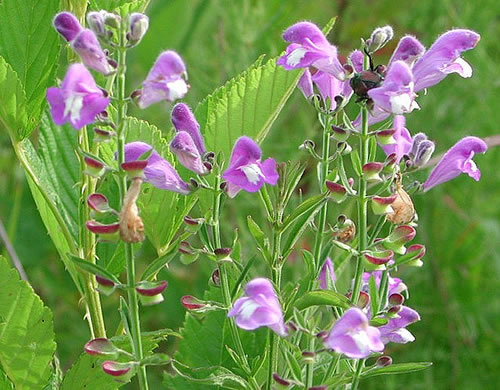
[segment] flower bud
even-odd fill
[[[405,300],[403,296],[399,293],[394,293],[389,296],[388,301],[391,306],[402,306]]]
[[[105,12],[104,17],[104,22],[106,25],[107,26],[114,28],[118,28],[121,22],[121,17],[118,15],[114,13]]]
[[[146,33],[148,29],[149,25],[149,18],[145,15],[141,13],[132,13],[129,17],[129,29],[127,34],[127,38],[129,42],[133,45],[135,45],[139,43]]]
[[[344,201],[346,199],[347,195],[347,191],[345,187],[343,185],[327,180],[325,183],[327,188],[330,192],[330,196],[336,203],[340,203]]]
[[[331,126],[332,134],[333,138],[334,138],[338,141],[342,142],[347,140],[349,138],[350,134],[351,133],[347,130],[337,126],[333,125]]]
[[[78,53],[85,65],[107,76],[115,72],[115,67],[110,64],[106,55],[93,32],[88,29],[84,29],[79,33],[71,43],[72,48]]]
[[[94,142],[99,142],[106,143],[111,141],[116,134],[114,131],[110,131],[98,128],[94,128]]]
[[[281,377],[276,373],[273,373],[272,376],[274,380],[278,385],[286,387],[290,386],[293,383]]]
[[[105,357],[109,359],[117,359],[119,355],[119,349],[109,340],[105,338],[96,338],[86,343],[84,347],[84,351],[89,355]]]
[[[220,282],[221,284],[219,269],[215,269],[212,273],[210,279],[211,284],[216,287],[220,287]]]
[[[166,289],[168,285],[168,281],[157,281],[153,282],[149,281],[142,281],[136,284],[136,290],[139,295],[142,305],[147,306],[157,304],[164,300],[162,293]]]
[[[411,156],[411,160],[413,164],[413,166],[418,167],[425,165],[430,159],[435,149],[435,143],[429,140],[424,140],[419,143],[414,155]]]
[[[118,238],[118,233],[120,229],[120,223],[106,224],[102,224],[94,220],[86,221],[86,226],[88,230],[95,234],[99,235],[100,241],[116,241]]]
[[[210,171],[202,161],[202,157],[196,145],[194,140],[188,132],[182,130],[177,132],[177,133],[170,143],[170,149],[177,157],[179,162],[186,168],[199,175],[207,175]]]
[[[384,145],[388,145],[396,143],[396,141],[393,137],[396,131],[395,129],[386,129],[388,130],[383,130],[376,132],[376,138],[379,144]]]
[[[103,362],[102,367],[105,373],[114,377],[115,380],[124,383],[128,382],[132,378],[135,373],[136,364],[133,362],[128,362],[124,363],[113,361],[107,361]]]
[[[386,214],[391,213],[393,212],[392,205],[396,199],[398,195],[394,194],[388,197],[373,196],[371,204],[372,204],[372,211],[373,211],[375,215],[382,215]]]
[[[183,296],[181,299],[181,303],[184,307],[186,310],[193,311],[202,311],[207,305],[205,302],[200,300],[193,296],[187,295],[188,296]]]
[[[96,275],[96,280],[98,284],[97,289],[100,292],[108,296],[112,294],[115,291],[116,287],[115,283],[113,281],[103,277]]]
[[[395,35],[391,26],[385,26],[381,27],[375,29],[372,33],[370,38],[366,42],[366,48],[369,53],[373,53],[384,47],[393,37]]]
[[[383,265],[387,263],[392,260],[394,256],[394,252],[390,250],[387,250],[383,251],[367,251],[363,253],[364,256],[366,260],[375,265]]]
[[[88,27],[100,38],[107,37],[107,32],[105,28],[105,21],[104,17],[107,12],[105,11],[101,11],[97,12],[89,12],[86,17]]]
[[[405,224],[410,222],[414,219],[415,211],[413,203],[410,197],[404,190],[401,186],[398,186],[396,193],[396,197],[394,201],[391,205],[392,209],[387,215],[387,219],[391,222],[395,224]]]
[[[63,36],[65,40],[69,42],[75,39],[76,36],[82,31],[82,27],[79,22],[77,18],[72,14],[68,12],[61,12],[54,17],[53,24],[54,27],[59,34]]]
[[[389,236],[383,241],[383,245],[386,249],[390,249],[397,253],[402,255],[406,253],[406,249],[404,245],[415,238],[416,230],[412,226],[406,225],[402,225],[395,228]]]
[[[377,162],[370,162],[372,163],[368,163],[364,164],[362,168],[363,176],[367,181],[372,182],[378,182],[382,181],[381,177],[379,175],[384,165],[383,163]]]
[[[187,265],[192,263],[197,260],[198,256],[198,251],[197,251],[193,248],[191,246],[187,241],[182,241],[179,246],[178,251],[181,253],[180,260],[183,264]]]
[[[376,362],[377,367],[384,367],[388,366],[392,364],[392,358],[389,356],[382,356],[378,358]]]

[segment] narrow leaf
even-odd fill
[[[94,264],[88,261],[71,254],[68,254],[69,259],[76,264],[83,270],[95,275],[101,276],[112,281],[117,284],[121,283],[117,277],[113,274],[105,269],[96,264]]]
[[[426,369],[432,366],[433,362],[419,362],[417,363],[401,363],[393,364],[389,366],[375,369],[377,370],[370,371],[366,373],[361,374],[361,378],[367,378],[382,375],[407,373],[419,371]]]
[[[340,307],[346,309],[350,306],[349,300],[343,295],[333,291],[329,290],[314,290],[303,295],[295,301],[294,306],[296,308],[299,310],[303,310],[309,307],[314,306],[318,306],[323,305]]]

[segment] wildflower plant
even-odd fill
[[[463,173],[478,181],[481,174],[474,158],[488,149],[485,141],[473,136],[465,137],[447,151],[436,165],[431,159],[435,146],[431,136],[407,128],[405,118],[420,107],[418,96],[453,73],[465,78],[472,77],[472,67],[461,56],[480,42],[478,33],[459,28],[442,34],[428,50],[412,35],[401,38],[387,65],[378,63],[377,54],[395,35],[391,26],[378,27],[341,61],[338,48],[326,39],[333,21],[323,30],[310,22],[299,22],[282,33],[287,45],[281,57],[262,64],[262,60],[202,102],[195,111],[181,101],[193,86],[188,83],[189,67],[175,50],[165,47],[140,85],[126,84],[127,56],[148,32],[149,20],[144,11],[147,2],[115,9],[55,13],[50,40],[64,44],[70,64],[60,72],[64,80],[42,80],[48,107],[34,109],[17,77],[17,69],[0,57],[1,81],[7,88],[0,113],[18,156],[29,177],[31,188],[51,237],[82,298],[89,327],[89,340],[82,348],[84,353],[63,378],[57,379],[57,358],[49,368],[55,348],[54,342],[34,357],[18,353],[16,360],[45,365],[36,385],[42,388],[50,381],[62,381],[63,388],[75,388],[79,382],[93,383],[94,388],[116,388],[136,377],[139,389],[149,389],[148,366],[165,366],[165,388],[194,388],[210,386],[235,389],[301,388],[306,389],[347,388],[357,390],[362,379],[385,373],[402,373],[426,369],[431,363],[396,362],[386,345],[416,341],[408,328],[421,317],[410,305],[409,287],[397,275],[401,270],[425,265],[425,247],[418,243],[418,217],[411,199]],[[306,167],[299,161],[278,162],[259,147],[296,85],[302,91],[321,128],[318,145],[309,139],[296,148],[310,155],[317,165],[317,190],[313,193],[299,191]],[[177,303],[168,296],[168,263],[180,260],[185,266],[196,261],[211,264],[213,271],[204,297],[185,296]],[[28,138],[35,121],[39,126],[44,147],[68,137],[70,155],[77,181],[63,184],[72,196],[56,192],[60,178],[50,178],[46,153],[69,153],[61,149],[37,151]],[[182,331],[146,329],[141,320],[142,312],[163,301],[182,306],[188,311]],[[247,226],[232,226],[223,209],[239,196],[257,197],[268,222],[246,215]],[[166,137],[151,124],[128,116],[132,104],[143,110],[154,104],[165,104]],[[120,318],[118,329],[109,329],[100,301],[115,297]],[[153,351],[165,337],[178,337],[178,351],[172,355]],[[0,359],[3,369],[13,383],[22,387],[25,376],[17,374],[11,361]],[[285,269],[298,266],[288,259],[298,255],[303,259],[301,279],[286,278]],[[141,265],[136,254],[145,243],[155,248],[158,256]],[[425,183],[416,182],[412,174],[435,164]],[[254,250],[242,247],[241,232],[248,230]],[[43,338],[32,340],[35,348],[43,349]],[[340,280],[348,281],[349,288],[341,291]],[[84,367],[101,366],[98,374]],[[43,306],[37,301],[34,307],[41,313]],[[55,74],[56,62],[49,71]]]

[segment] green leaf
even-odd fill
[[[379,298],[376,284],[374,276],[372,274],[369,279],[369,287],[370,303],[371,311],[372,315],[374,315],[378,312]]]
[[[210,367],[191,368],[179,362],[174,361],[172,366],[177,374],[193,383],[206,385],[219,386],[225,389],[244,390],[249,388],[249,385],[246,380],[230,371],[229,369],[220,366]]]
[[[18,390],[42,389],[47,383],[51,374],[51,361],[56,348],[54,340],[53,320],[51,310],[47,308],[29,285],[20,279],[16,271],[12,269],[4,258],[0,258],[0,311],[0,361],[1,367]]]
[[[1,370],[0,371],[0,389],[7,390],[14,390],[14,386],[5,373]]]
[[[268,248],[268,245],[266,243],[266,238],[264,233],[260,227],[253,219],[249,214],[247,217],[247,224],[250,232],[255,241],[259,248],[263,250]]]
[[[60,0],[45,0],[42,6],[39,0],[3,0],[0,5],[0,50],[0,54],[17,74],[24,88],[26,99],[26,108],[27,118],[26,127],[18,129],[17,134],[20,140],[29,136],[38,123],[46,106],[45,97],[47,88],[54,84],[61,41],[53,27],[51,21],[58,10]]]
[[[5,128],[7,129],[13,140],[18,139],[20,133],[21,135],[27,126],[26,97],[21,82],[16,73],[3,57],[0,56],[0,118]]]
[[[360,374],[362,378],[367,378],[381,375],[398,374],[414,372],[423,370],[429,368],[434,363],[430,362],[420,362],[416,363],[403,363],[393,364],[389,366],[375,369],[375,370]]]
[[[323,305],[340,307],[345,309],[349,308],[350,304],[349,300],[343,295],[333,291],[329,290],[314,290],[303,295],[295,301],[294,306],[296,308],[299,310],[303,310],[309,307]]]
[[[362,175],[362,166],[358,151],[357,153],[357,150],[353,150],[350,155],[353,167],[358,177],[361,177]]]
[[[294,211],[287,217],[283,223],[282,228],[282,232],[286,232],[286,230],[290,227],[301,217],[314,211],[322,206],[326,200],[327,193],[323,194],[320,194],[306,200],[296,207]]]
[[[79,267],[83,270],[92,274],[100,276],[108,279],[112,281],[117,284],[121,283],[117,277],[112,273],[103,268],[96,264],[94,264],[88,261],[71,254],[68,254],[69,259],[73,262]]]
[[[97,357],[82,353],[78,359],[68,371],[65,376],[60,390],[86,390],[90,389],[109,390],[113,390],[124,385],[116,382],[113,377],[105,373],[102,369],[101,364],[104,360]],[[142,333],[142,340],[143,348],[146,357],[151,355],[152,351],[157,347],[159,342],[165,339],[165,334]],[[131,346],[126,336],[111,337],[112,342],[119,348],[131,352]],[[118,361],[126,361],[130,359],[123,355]]]
[[[150,0],[90,0],[89,5],[89,9],[98,11],[101,10],[113,11],[121,7],[127,7],[127,13],[132,12],[143,12],[147,6]]]
[[[161,190],[145,182],[139,201],[140,214],[144,223],[146,234],[158,252],[160,256],[164,255],[168,250],[171,243],[175,235],[183,224],[183,219],[189,212],[197,201],[196,194],[187,196],[181,195],[171,191]],[[126,121],[125,126],[126,142],[142,141],[152,146],[157,152],[174,166],[175,166],[173,155],[170,153],[167,142],[162,136],[161,132],[154,126],[144,121],[129,117]],[[117,165],[114,159],[114,152],[116,148],[115,142],[104,145],[101,149],[103,158],[109,166]]]
[[[172,361],[171,357],[166,354],[162,353],[156,353],[154,354],[146,357],[141,361],[141,365],[164,365],[168,364]]]

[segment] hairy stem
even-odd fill
[[[116,80],[117,86],[116,90],[118,94],[117,121],[117,136],[118,154],[119,178],[118,183],[121,203],[123,202],[127,189],[126,176],[121,166],[125,159],[125,154],[124,150],[125,142],[125,121],[127,113],[127,101],[125,95],[126,52],[125,45],[125,36],[122,30],[120,33],[120,45],[118,53],[118,72]],[[127,296],[130,313],[131,334],[133,355],[138,362],[144,358],[141,336],[138,296],[135,288],[136,282],[135,265],[133,247],[131,243],[125,243],[125,253],[127,277]],[[140,390],[146,390],[149,388],[147,378],[146,367],[141,365],[138,370],[138,380]]]

